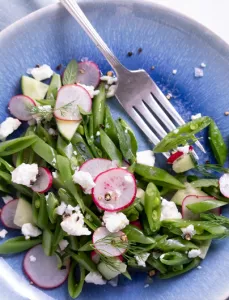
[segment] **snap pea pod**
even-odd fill
[[[209,187],[203,187],[202,190],[207,194],[213,197],[214,197],[219,200],[225,202],[229,202],[229,198],[224,197],[221,193],[220,194],[219,188],[218,188],[211,186]]]
[[[101,83],[98,88],[100,92],[99,93],[99,94],[94,97],[93,102],[92,109],[92,113],[94,117],[93,119],[94,135],[99,130],[100,126],[100,125],[104,124],[105,108],[106,99],[105,84],[103,83]]]
[[[128,239],[130,242],[134,242],[144,244],[156,244],[154,239],[150,237],[145,236],[143,232],[139,229],[136,227],[131,225],[127,225],[122,231],[126,234]]]
[[[60,155],[57,155],[56,160],[57,158],[57,164],[58,168],[60,171],[60,178],[61,180],[64,184],[67,190],[73,197],[79,205],[83,212],[85,210],[85,206],[83,202],[83,201],[79,195],[78,190],[75,184],[73,183],[72,178],[71,167],[68,158],[64,157]]]
[[[105,132],[114,143],[117,147],[119,144],[115,122],[111,114],[109,107],[106,105],[105,109],[105,113],[104,130]]]
[[[38,136],[40,138],[49,145],[54,148],[56,148],[56,143],[54,139],[41,124],[38,124],[36,128],[36,133]]]
[[[7,171],[12,172],[14,169],[14,167],[5,160],[2,158],[0,158],[0,166],[4,166],[4,167]]]
[[[78,297],[82,291],[86,274],[85,273],[85,269],[81,264],[79,267],[80,277],[79,282],[76,282],[75,277],[76,269],[77,265],[76,261],[73,261],[71,265],[70,270],[68,277],[68,291],[70,296],[74,299]]]
[[[66,235],[66,234],[63,230],[60,224],[61,224],[62,220],[62,219],[63,218],[59,217],[58,216],[55,229],[53,237],[52,246],[52,253],[54,253],[58,247],[58,246],[60,242]]]
[[[197,258],[195,258],[187,265],[181,270],[168,272],[164,274],[160,274],[160,278],[163,279],[168,279],[185,273],[195,268],[200,264],[201,260],[198,256]]]
[[[59,154],[63,156],[68,157],[66,151],[66,147],[67,149],[68,143],[59,135],[58,134],[57,145],[56,149]]]
[[[221,207],[228,204],[227,202],[223,202],[223,201],[208,199],[210,200],[207,200],[191,204],[187,205],[186,207],[194,213],[197,214],[205,212],[216,208]]]
[[[155,153],[164,152],[171,151],[169,150],[175,149],[180,145],[190,144],[191,141],[195,143],[196,139],[194,135],[202,130],[206,127],[211,123],[211,118],[209,117],[202,117],[187,123],[177,128],[176,131],[172,131],[165,136],[154,148],[153,150]]]
[[[95,225],[89,220],[85,217],[84,219],[84,223],[93,231],[94,231],[99,227]]]
[[[55,105],[55,99],[38,99],[40,100],[36,99],[36,103],[37,101],[40,105],[44,106],[45,105],[49,105],[53,108]]]
[[[150,228],[150,226],[146,215],[145,212],[143,212],[140,217],[141,223],[143,226],[143,231],[145,235],[150,236],[154,233]]]
[[[0,245],[0,253],[1,255],[6,254],[14,254],[22,252],[31,248],[41,243],[41,238],[31,239],[27,240],[26,241],[24,236],[19,236],[21,237],[17,237],[9,239]]]
[[[169,252],[165,253],[160,256],[160,261],[164,264],[169,266],[173,266],[186,264],[190,262],[192,260],[188,258],[187,254],[182,253],[174,251]]]
[[[84,134],[84,127],[80,124],[77,129],[77,133],[78,133],[83,136]]]
[[[117,132],[119,143],[119,147],[121,151],[124,158],[128,160],[132,163],[136,160],[136,153],[132,152],[136,149],[132,149],[131,137],[130,136],[127,130],[128,129],[123,128],[122,124],[121,124],[120,120],[115,121]]]
[[[97,269],[95,264],[89,257],[86,253],[82,252],[78,252],[78,254],[74,253],[75,252],[70,251],[70,254],[72,258],[87,270],[87,271],[92,272],[96,272]]]
[[[90,149],[83,138],[79,133],[75,133],[71,141],[77,152],[81,157],[82,158],[81,163],[82,163],[87,160],[93,158],[93,155]],[[79,161],[79,157],[77,155],[77,157]]]
[[[78,249],[78,251],[84,251],[82,252],[87,251],[92,251],[93,249],[93,245],[92,247],[93,243],[92,240],[90,240],[87,242]]]
[[[158,259],[153,258],[153,257],[154,256],[150,255],[147,260],[147,264],[151,265],[151,266],[157,270],[162,274],[165,274],[167,271],[167,269],[165,265],[161,263],[162,262]]]
[[[228,152],[227,147],[225,143],[221,133],[218,127],[214,121],[212,120],[209,126],[208,137],[212,151],[219,165],[224,165],[225,162],[228,154]]]
[[[69,244],[70,249],[74,251],[77,251],[79,247],[78,240],[76,236],[71,236],[71,235],[67,237]]]
[[[191,182],[191,186],[193,186],[195,188],[199,188],[212,186],[217,187],[219,186],[218,180],[216,179],[199,179]]]
[[[56,99],[58,90],[61,86],[61,79],[60,75],[55,73],[56,74],[53,74],[48,90],[46,96],[46,100],[43,101],[54,100]]]
[[[146,189],[145,194],[144,207],[145,211],[148,221],[150,228],[152,232],[158,231],[160,228],[161,207],[161,203],[160,194],[156,186],[151,182],[152,183],[149,183]]]
[[[52,232],[48,229],[46,229],[43,231],[42,240],[42,245],[44,252],[47,256],[51,256],[52,254],[52,246],[53,236]]]
[[[46,229],[48,226],[49,216],[48,218],[48,213],[47,209],[45,196],[41,194],[37,194],[38,196],[39,201],[40,199],[39,209],[37,217],[37,225],[42,229]]]
[[[158,241],[156,238],[156,244],[155,249],[157,249],[161,250],[165,252],[174,251],[184,252],[193,249],[198,249],[199,247],[192,242],[184,239],[181,237],[175,237],[167,239],[167,236],[162,236]]]
[[[54,193],[50,192],[49,191],[46,201],[46,205],[49,218],[49,219],[52,224],[55,224],[57,217],[56,211],[56,207],[59,206],[59,202],[57,198],[55,197]]]
[[[8,156],[18,152],[30,146],[36,142],[37,141],[36,136],[27,136],[23,137],[17,138],[14,139],[2,142],[0,142],[0,156]]]
[[[171,191],[173,191],[168,187],[163,187],[160,191],[160,195],[161,197],[166,195]]]
[[[130,258],[127,260],[128,268],[128,269],[132,271],[143,272],[145,273],[151,270],[153,268],[150,268],[147,264],[146,267],[140,266],[139,266],[134,258]]]
[[[124,120],[120,118],[119,117],[119,121],[125,132],[127,131],[128,135],[129,135],[130,139],[131,148],[132,152],[136,158],[136,154],[138,149],[138,145],[137,140],[134,133],[132,129],[125,120]]]
[[[130,222],[135,221],[139,219],[139,211],[133,206],[135,205],[131,205],[131,206],[122,211],[122,213],[124,213],[127,217]]]
[[[7,186],[7,183],[3,180],[1,180],[0,187],[0,191],[1,191],[8,194],[12,193],[12,187],[10,190],[10,186]]]
[[[75,202],[69,194],[64,188],[60,188],[58,191],[58,196],[60,197],[61,203],[62,201],[65,202],[67,204],[74,206],[75,204]]]
[[[107,154],[110,159],[112,160],[116,160],[119,166],[121,166],[122,162],[122,155],[120,151],[118,149],[114,143],[110,138],[101,127],[100,129],[100,139],[101,145],[103,149]]]
[[[156,185],[163,186],[167,186],[171,188],[172,189],[183,189],[185,188],[184,184],[179,181],[174,177],[164,170],[156,167],[152,167],[145,165],[139,164],[137,163],[135,167],[135,173],[136,173],[141,176],[147,181],[153,181]]]
[[[99,158],[97,157],[102,157],[103,155],[102,156],[102,152],[95,144],[94,135],[90,135],[90,134],[87,127],[87,123],[85,121],[84,123],[84,131],[86,140],[91,150],[91,153],[92,151],[94,157]],[[90,120],[92,117],[93,116],[89,116],[89,123],[93,124],[91,120],[91,123]]]

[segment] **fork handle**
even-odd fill
[[[75,0],[60,0],[61,3],[76,20],[81,26],[85,31],[87,34],[106,58],[110,64],[116,72],[117,73],[121,71],[127,71],[127,69],[123,66],[100,36],[89,21]]]

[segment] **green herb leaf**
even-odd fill
[[[78,72],[78,65],[76,61],[75,60],[71,60],[67,66],[64,72],[62,80],[63,85],[72,84],[76,83],[77,76]]]

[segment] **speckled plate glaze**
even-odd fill
[[[229,80],[229,46],[207,29],[182,15],[143,0],[129,1],[94,1],[80,1],[86,14],[100,34],[126,67],[132,69],[145,68],[165,93],[171,92],[174,96],[172,102],[185,120],[189,120],[191,115],[200,112],[215,119],[226,138],[229,132],[228,126],[229,118],[224,116],[224,111],[228,110]],[[7,116],[7,103],[12,96],[20,92],[19,79],[26,69],[37,64],[48,63],[53,69],[61,63],[65,65],[70,59],[86,57],[97,62],[103,71],[108,71],[110,67],[103,57],[78,25],[61,5],[57,4],[40,10],[30,15],[9,27],[0,34],[0,99],[1,103],[0,114],[0,122]],[[148,288],[144,288],[146,281],[146,275],[136,274],[131,282],[122,278],[118,287],[114,288],[108,285],[99,287],[94,285],[85,284],[84,290],[79,299],[122,300],[144,300],[148,299],[167,300],[183,299],[188,300],[215,300],[226,299],[229,295],[228,279],[229,275],[229,240],[214,242],[209,253],[200,270],[196,269],[184,276],[165,281],[154,279],[152,283]],[[23,274],[21,265],[24,254],[7,257],[6,260],[19,274]],[[66,284],[59,288],[46,293],[56,299],[69,299]],[[116,100],[109,100],[114,116],[127,117]],[[138,137],[140,150],[151,147],[143,134],[132,124]],[[204,77],[198,79],[194,77],[194,67],[198,66],[204,61],[207,66],[204,70]],[[201,159],[213,159],[208,152],[205,156],[201,155]],[[159,165],[164,165],[164,161],[159,155],[157,161]],[[133,57],[127,57],[127,51],[133,51]],[[136,53],[140,46],[143,50],[141,54]],[[172,69],[177,69],[177,75],[172,74]],[[151,71],[151,66],[155,66],[155,70]]]

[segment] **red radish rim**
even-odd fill
[[[38,284],[37,282],[32,279],[30,275],[27,271],[25,267],[25,260],[26,260],[28,255],[30,255],[30,251],[34,248],[42,244],[37,244],[39,245],[36,245],[27,251],[23,260],[23,270],[26,275],[29,279],[34,284],[38,287],[44,289],[49,290],[54,289],[60,286],[67,280],[70,270],[70,260],[69,262],[66,266],[68,270],[68,272],[67,272],[65,277],[61,283],[50,288],[49,287]]]
[[[134,220],[136,221],[131,221],[130,224],[131,225],[136,227],[140,229],[141,231],[143,228],[139,220]]]
[[[41,191],[34,190],[32,185],[31,189],[35,192],[44,193],[46,192],[52,187],[53,181],[52,173],[51,172],[48,168],[44,167],[39,167],[38,170],[39,172],[39,169],[44,169],[46,173],[49,178],[49,183],[46,189]]]
[[[118,255],[114,256],[115,255],[111,256],[109,257],[115,257],[121,260],[120,257],[121,256],[127,251],[127,248],[117,248],[121,251],[120,252]],[[96,242],[94,240],[94,236],[96,232],[97,231],[102,227],[104,227],[106,230],[106,227],[102,226],[100,227],[98,227],[94,232],[92,236],[92,241],[93,245],[96,245]],[[96,251],[101,254],[104,255],[104,253],[102,252],[100,252],[100,250],[96,248]],[[117,232],[120,233],[122,233],[124,235],[126,234],[122,231]],[[122,251],[124,252],[121,252]]]
[[[94,87],[96,88],[100,82],[100,71],[99,67],[95,62],[91,61],[84,61],[86,62],[82,62],[78,63],[78,66],[80,70],[80,65],[87,63],[90,64],[94,65],[98,71],[98,80],[95,86]]]
[[[17,201],[18,203],[19,199],[14,199],[8,202],[8,203],[4,205],[1,211],[0,218],[2,223],[6,228],[13,229],[19,229],[17,230],[22,229],[18,226],[16,224],[15,227],[8,226],[4,221],[2,215],[3,217],[4,210],[8,208],[6,207],[10,204],[12,204],[12,202]],[[15,211],[16,213],[16,210]]]
[[[182,209],[181,207],[182,219],[184,215],[184,209],[185,203],[184,202],[187,198],[192,197],[201,198],[205,198],[206,200],[209,199],[217,199],[215,197],[209,196],[203,196],[193,195],[189,195],[185,197],[182,202]]]
[[[94,190],[95,188],[92,189],[92,198],[94,202],[100,209],[110,212],[114,212],[122,210],[130,206],[134,201],[136,197],[137,189],[136,179],[135,179],[134,175],[125,169],[119,168],[114,168],[107,170],[103,172],[102,172],[95,177],[94,181],[96,184],[96,180],[100,177],[98,176],[104,175],[104,174],[113,170],[120,170],[120,169],[125,172],[132,176],[133,179],[135,183],[134,192],[134,194],[130,202],[127,204],[119,208],[113,209],[103,209],[105,208],[101,206],[97,200],[94,195]]]
[[[87,94],[91,101],[91,97],[89,93],[86,89],[79,85],[75,84],[68,84],[63,86],[58,90],[56,101],[57,103],[58,97],[58,93],[63,89],[70,86],[76,86],[84,90]],[[53,113],[56,119],[62,120],[65,121],[80,121],[82,120],[82,116],[80,119],[75,120],[71,120],[63,118],[59,116],[56,116],[55,108],[54,106],[54,111]],[[90,108],[89,112],[91,110],[92,106],[92,100],[90,104]]]
[[[94,250],[90,253],[91,260],[95,263],[98,264],[100,260],[100,254],[98,253]],[[99,259],[96,259],[97,258]]]
[[[10,107],[10,103],[15,99],[13,98],[21,97],[29,98],[27,99],[29,100],[34,104],[32,105],[37,106],[37,104],[33,99],[28,96],[21,94],[17,95],[16,95],[11,98],[8,104],[8,108],[11,114],[14,116],[11,112]],[[17,118],[22,121],[27,121],[31,119],[21,119]],[[32,116],[31,114],[31,118],[32,120]]]
[[[169,164],[173,164],[177,159],[184,155],[185,154],[181,151],[176,151],[175,153],[171,154],[169,158],[167,159],[167,163]],[[189,146],[189,151],[190,153],[193,149],[193,147],[191,146]]]

